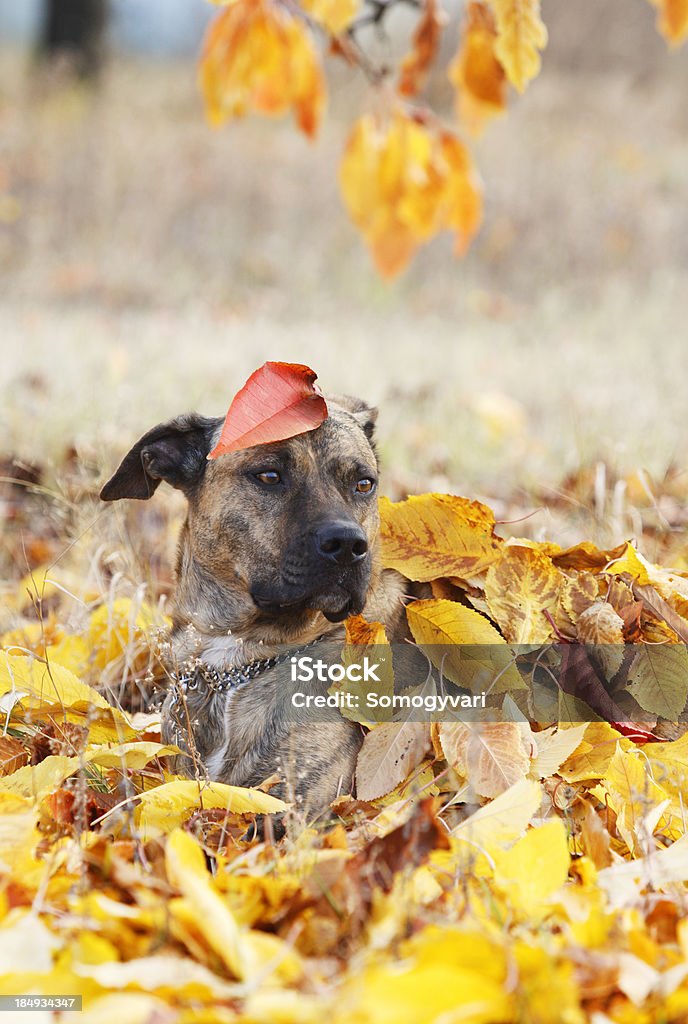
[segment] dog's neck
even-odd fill
[[[273,622],[262,617],[246,600],[238,580],[224,585],[205,570],[194,557],[189,545],[182,542],[178,566],[178,584],[175,598],[171,641],[173,657],[179,663],[197,659],[214,668],[235,668],[248,663],[282,654],[287,646],[299,647],[325,636],[343,635],[343,626],[329,623],[321,613],[314,611],[292,631],[282,622]]]

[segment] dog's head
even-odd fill
[[[379,525],[376,494],[378,465],[372,439],[376,411],[354,399],[340,398],[328,401],[329,417],[316,429],[280,442],[252,447],[208,461],[207,456],[217,441],[223,420],[188,414],[154,427],[136,443],[101,492],[102,499],[150,498],[162,480],[183,491],[190,507],[181,550],[178,597],[189,609],[195,599],[216,603],[214,625],[231,623],[232,630],[256,632],[261,627],[284,637],[297,635],[320,612],[332,623],[363,610],[375,560]]]

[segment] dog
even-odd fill
[[[172,681],[162,710],[162,739],[182,747],[184,774],[203,773],[213,781],[253,787],[276,775],[280,778],[273,792],[295,803],[311,819],[339,795],[352,792],[356,760],[362,740],[361,727],[329,708],[318,717],[294,712],[289,698],[298,686],[291,680],[291,657],[307,649],[311,656],[344,637],[343,620],[357,613],[385,625],[391,638],[402,633],[404,578],[381,567],[377,489],[379,467],[373,436],[377,411],[356,398],[328,398],[328,416],[318,428],[277,443],[254,446],[210,461],[206,458],[217,443],[223,420],[194,414],[181,415],[148,431],[131,449],[99,495],[106,501],[150,498],[162,481],[182,491],[189,505],[179,544],[170,647]]]

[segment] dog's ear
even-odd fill
[[[186,493],[200,480],[205,470],[207,456],[211,448],[215,431],[222,422],[222,418],[210,418],[194,413],[179,416],[148,431],[133,447],[125,457],[114,475],[103,487],[100,493],[101,500],[110,501],[124,498],[149,499],[163,480]]]
[[[351,414],[357,421],[370,441],[372,442],[378,413],[377,408],[370,406],[364,401],[353,396],[343,395],[331,396],[329,400]]]

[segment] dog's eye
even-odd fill
[[[355,488],[358,493],[365,494],[371,493],[375,487],[375,481],[370,478],[363,478],[357,481],[356,488]]]
[[[282,478],[279,472],[275,470],[266,470],[254,474],[255,478],[261,483],[267,486],[274,486],[282,482]]]

